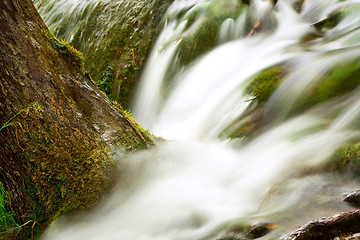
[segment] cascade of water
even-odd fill
[[[202,58],[193,66],[179,76],[178,83],[174,90],[169,93],[165,103],[157,115],[143,115],[144,109],[150,109],[154,103],[147,100],[152,93],[159,89],[143,88],[138,94],[137,101],[143,103],[142,108],[134,108],[134,117],[155,133],[166,138],[205,138],[217,136],[224,128],[241,114],[250,102],[245,102],[250,96],[241,96],[251,76],[264,69],[291,58],[295,58],[298,53],[294,51],[284,51],[288,48],[298,42],[299,38],[312,29],[298,18],[294,13],[294,10],[285,4],[279,3],[278,7],[280,11],[274,13],[279,25],[275,33],[266,36],[261,35],[253,38],[239,39],[220,46]],[[146,71],[143,81],[148,84],[158,80]],[[161,105],[161,97],[157,96],[156,107]],[[157,72],[156,68],[152,66],[150,71]],[[244,12],[238,18],[243,19]],[[263,15],[262,11],[258,10],[259,14]],[[288,19],[281,22],[280,19]],[[229,21],[227,19],[222,25]],[[157,125],[153,126],[154,121]]]
[[[140,84],[139,89],[140,94],[141,93],[142,97],[138,99],[134,106],[138,113],[137,118],[139,122],[144,122],[148,119],[153,120],[158,112],[159,108],[159,98],[167,69],[172,62],[176,49],[178,45],[178,41],[174,41],[167,47],[166,51],[162,50],[163,44],[172,40],[178,36],[182,31],[185,26],[183,24],[175,29],[175,22],[169,23],[171,24],[166,25],[159,38],[156,44],[149,60],[149,63],[144,71],[144,75],[155,81],[144,81]],[[145,123],[148,125],[153,123]]]
[[[185,11],[205,11],[210,1],[177,0],[169,9],[169,21],[154,48],[152,55],[149,59],[134,107],[135,118],[156,134],[177,141],[170,141],[155,148],[131,155],[122,165],[124,174],[114,192],[104,204],[92,213],[73,219],[62,218],[45,234],[45,239],[107,239],[170,240],[209,239],[225,224],[236,219],[266,219],[266,215],[271,217],[290,208],[298,214],[305,212],[310,206],[300,204],[299,196],[306,196],[301,190],[308,191],[315,178],[318,192],[339,180],[317,175],[309,180],[292,182],[286,187],[297,188],[297,194],[293,191],[285,197],[279,197],[281,204],[271,204],[264,206],[262,212],[257,211],[267,191],[276,183],[283,181],[299,168],[314,166],[323,162],[342,144],[348,141],[359,139],[358,122],[360,115],[359,88],[355,88],[345,94],[300,111],[309,91],[322,84],[324,76],[340,63],[358,59],[360,55],[359,38],[360,16],[348,15],[334,28],[323,33],[323,37],[306,44],[301,42],[302,37],[315,31],[311,24],[320,20],[335,10],[346,6],[343,1],[307,0],[301,13],[297,13],[291,6],[293,1],[279,0],[275,8],[269,11],[269,2],[255,1],[250,10],[243,12],[235,19],[227,19],[222,23],[218,37],[219,45],[190,64],[177,70],[169,84],[167,78],[169,69],[175,64],[181,37],[196,32],[202,20],[188,28],[183,18],[178,16]],[[234,144],[217,140],[218,135],[245,112],[250,103],[245,88],[257,73],[272,66],[285,63],[291,69],[290,73],[264,106],[265,118],[269,127],[249,141]],[[244,27],[249,17],[255,19],[271,19],[272,23],[263,25],[252,36],[248,36],[249,28]],[[328,212],[347,209],[346,205],[336,204]],[[316,217],[315,212],[307,212],[307,217]],[[355,0],[345,4],[358,4]],[[337,195],[345,189],[338,188]],[[295,227],[299,221],[288,227]]]

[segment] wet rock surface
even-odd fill
[[[355,207],[360,207],[360,190],[355,190],[357,191],[354,191],[348,194],[343,200],[344,201],[351,205]]]
[[[302,226],[295,231],[289,234],[284,235],[276,239],[279,240],[309,240],[332,239],[336,238],[341,239],[352,239],[350,238],[340,238],[343,237],[348,237],[354,234],[357,234],[360,230],[360,209],[352,212],[343,212],[333,216],[324,218],[317,220],[312,221]]]

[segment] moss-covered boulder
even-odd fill
[[[360,175],[360,143],[350,144],[350,143],[343,146],[339,149],[336,152],[329,160],[329,161],[319,168],[322,170],[329,171],[331,171],[346,172],[358,176]]]
[[[306,90],[302,94],[293,105],[289,113],[289,116],[300,113],[309,109],[315,106],[330,100],[334,100],[339,97],[345,96],[346,94],[350,94],[355,88],[359,86],[360,82],[360,69],[359,58],[355,58],[355,59],[343,61],[331,66],[317,76],[316,76],[311,85],[307,86]]]
[[[111,98],[126,107],[128,104],[136,82],[153,43],[156,39],[162,27],[161,23],[162,17],[172,0],[153,0],[149,1],[141,0],[129,1],[125,0],[95,1],[67,1],[45,0],[35,0],[35,3],[41,15],[48,26],[58,39],[65,39],[77,49],[84,53],[85,65],[85,69],[92,77],[100,88]]]
[[[264,103],[265,101],[269,99],[269,98],[275,90],[281,83],[284,79],[287,73],[287,69],[285,67],[281,66],[274,66],[259,73],[249,84],[246,89],[247,94],[251,95],[254,98],[251,100],[255,100],[260,103]]]
[[[224,130],[223,135],[226,138],[239,138],[246,137],[250,139],[252,136],[256,135],[263,126],[262,122],[264,115],[264,105],[274,92],[280,85],[283,81],[287,75],[289,70],[285,65],[277,65],[266,69],[262,71],[253,77],[245,89],[245,94],[249,96],[249,100],[251,103],[248,108],[240,118],[233,122],[228,128]]]
[[[0,231],[13,230],[6,233],[13,233],[20,229],[23,233],[30,234],[32,225],[36,230],[40,225],[44,227],[53,219],[60,214],[94,206],[101,198],[103,192],[111,186],[116,169],[116,163],[125,152],[148,146],[151,142],[148,136],[140,130],[137,124],[122,111],[121,107],[110,102],[95,86],[89,77],[82,72],[82,55],[64,41],[57,40],[49,31],[35,9],[31,0],[2,0],[0,6],[0,97]],[[25,239],[25,235],[17,235],[18,238]]]
[[[181,37],[182,40],[179,46],[179,61],[181,65],[186,65],[190,63],[213,48],[218,43],[219,37],[219,31],[222,24],[225,20],[235,21],[244,10],[244,9],[248,9],[248,5],[240,1],[209,1],[194,7],[180,17],[186,23],[185,30]]]

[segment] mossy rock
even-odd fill
[[[222,134],[223,137],[228,138],[241,138],[245,137],[249,140],[251,137],[256,135],[262,127],[263,111],[263,107],[266,102],[283,81],[287,75],[289,70],[285,65],[280,65],[276,66],[273,66],[260,72],[260,73],[253,77],[253,78],[245,89],[245,93],[250,97],[249,101],[252,101],[248,108],[240,118],[232,123]]]
[[[62,3],[51,0],[44,1],[36,0],[35,3],[42,17],[58,39],[65,39],[77,49],[83,52],[85,63],[85,69],[92,77],[102,91],[106,93],[109,98],[120,103],[126,108],[131,98],[136,83],[140,75],[146,58],[150,52],[151,48],[159,33],[162,27],[161,20],[165,12],[172,1],[168,0],[155,0],[147,1],[143,0],[129,1],[119,1],[115,0],[95,2],[96,1],[89,1],[85,4],[80,4],[76,6],[72,2],[68,2],[65,6],[58,6]],[[67,9],[67,12],[57,13],[56,9],[61,8]]]
[[[296,104],[289,116],[300,113],[314,106],[347,94],[353,91],[360,83],[360,59],[354,59],[354,60],[342,62],[331,68],[322,75],[318,77],[318,83],[306,92]],[[254,78],[246,89],[246,91],[249,95],[255,97],[252,99],[261,104],[251,113],[257,113],[253,117],[232,134],[231,135],[232,137],[243,136],[242,132],[247,136],[252,135],[251,132],[256,132],[260,127],[262,115],[260,109],[263,103],[265,103],[281,83],[286,76],[288,70],[284,67],[272,67],[272,68],[265,70]],[[240,121],[244,122],[245,118]]]
[[[322,169],[329,171],[351,172],[353,174],[357,176],[360,176],[360,143],[355,143],[357,144],[347,144],[343,146],[338,150],[336,152],[327,163],[322,166]]]
[[[235,2],[223,1],[215,1],[195,7],[182,16],[182,21],[186,21],[186,30],[190,29],[194,24],[200,24],[192,34],[188,34],[186,31],[182,38],[179,48],[179,61],[181,65],[186,65],[190,63],[213,48],[217,44],[218,38],[218,33],[222,23],[228,18],[235,20],[239,16],[241,12],[248,8],[248,6],[240,1]]]
[[[312,106],[335,98],[351,92],[360,84],[360,59],[353,59],[355,60],[341,62],[331,68],[321,76],[319,76],[318,84],[307,91],[306,93],[294,108],[293,112],[300,112],[305,110]]]
[[[249,84],[246,89],[247,94],[248,94],[254,97],[254,100],[258,101],[259,103],[263,103],[270,98],[270,97],[276,89],[281,83],[284,79],[287,73],[287,69],[285,67],[281,66],[274,66],[263,71],[256,76]]]
[[[348,18],[346,17],[352,18],[352,14],[356,17],[358,13],[360,10],[360,5],[358,4],[350,4],[348,5],[343,7],[339,9],[337,9],[332,12],[325,18],[315,23],[314,22],[314,27],[321,32],[331,29],[335,28],[343,19]]]
[[[315,23],[314,25],[318,30],[327,29],[332,29],[338,25],[344,17],[348,11],[343,8],[339,10],[337,10],[329,14],[326,18]]]

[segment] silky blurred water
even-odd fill
[[[304,43],[303,38],[317,33],[313,25],[333,12],[359,3],[359,1],[305,0],[301,13],[294,10],[295,1],[279,0],[275,7],[269,2],[257,0],[235,19],[226,19],[221,25],[217,39],[218,45],[186,66],[178,67],[178,48],[184,35],[195,32],[202,19],[189,30],[184,19],[178,13],[199,9],[206,12],[210,1],[177,0],[171,5],[165,18],[167,22],[147,62],[132,109],[136,120],[155,134],[168,140],[150,149],[129,155],[119,163],[123,174],[113,192],[103,204],[91,212],[70,218],[60,218],[45,234],[44,239],[93,239],[180,240],[211,239],[225,224],[235,221],[251,222],[265,220],[279,224],[278,232],[286,231],[312,219],[351,209],[340,200],[342,195],[359,186],[355,180],[334,174],[301,175],[300,171],[323,164],[344,143],[359,140],[360,93],[357,87],[345,95],[298,110],[310,90],[322,84],[322,76],[338,65],[360,59],[360,14],[348,13],[334,29],[324,29],[321,37]],[[243,118],[252,103],[251,98],[246,92],[246,87],[259,72],[276,65],[286,65],[290,70],[286,78],[264,106],[264,128],[252,139],[235,139],[225,138],[221,135],[238,120]],[[256,34],[248,34],[244,23],[249,17],[266,23]],[[79,10],[96,2],[83,0],[71,1],[63,1],[64,8],[78,6]],[[168,69],[177,70],[168,84]]]

